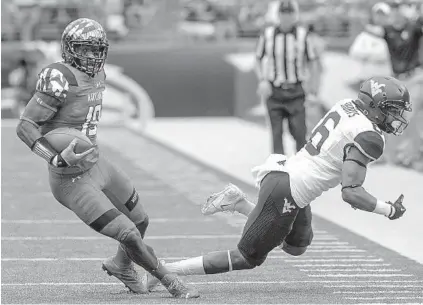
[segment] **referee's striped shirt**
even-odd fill
[[[309,38],[307,29],[301,26],[296,26],[289,32],[283,32],[276,26],[271,26],[266,28],[259,38],[256,51],[256,55],[259,66],[259,78],[268,80],[272,83],[274,87],[280,87],[284,84],[292,84],[301,82],[305,80],[306,66],[307,61],[313,60],[317,57],[314,46]]]

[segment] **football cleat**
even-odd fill
[[[231,212],[231,213],[235,212],[235,207],[238,202],[242,200],[246,199],[246,195],[239,188],[233,184],[229,184],[221,191],[217,193],[212,194],[203,205],[201,211],[203,215],[210,215],[214,214],[218,212]]]
[[[106,271],[109,276],[113,276],[120,280],[131,292],[139,294],[146,294],[149,292],[142,283],[141,279],[138,273],[135,269],[132,262],[127,268],[120,268],[114,261],[112,256],[103,262],[102,267],[103,270]]]
[[[164,276],[161,282],[163,285],[169,292],[173,297],[178,298],[184,298],[186,299],[197,298],[200,296],[199,292],[195,289],[188,286],[175,274],[170,273]]]

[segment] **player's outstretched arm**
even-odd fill
[[[346,155],[342,170],[342,197],[344,201],[348,203],[354,208],[383,215],[391,219],[396,219],[404,215],[405,209],[402,205],[403,195],[400,196],[395,203],[385,202],[376,198],[368,192],[362,186],[365,180],[367,170],[367,166],[371,159],[363,154],[359,149],[354,146],[352,146],[346,154]]]

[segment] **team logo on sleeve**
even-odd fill
[[[36,86],[36,90],[52,95],[58,98],[66,98],[69,90],[69,84],[63,74],[59,70],[50,68],[45,68],[39,75],[39,79]]]
[[[378,94],[380,94],[383,92],[383,88],[387,85],[383,84],[380,84],[377,82],[373,80],[370,80],[371,92],[372,97],[374,97]]]

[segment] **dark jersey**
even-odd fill
[[[420,65],[419,55],[420,41],[423,35],[423,25],[421,21],[415,21],[413,22],[409,22],[405,28],[401,30],[399,30],[392,26],[385,27],[384,38],[386,40],[390,55],[393,72],[396,74],[407,72]]]
[[[43,135],[54,129],[62,127],[68,127],[78,129],[85,133],[96,147],[94,158],[90,158],[91,162],[86,164],[87,167],[98,159],[97,136],[97,127],[101,114],[103,95],[105,88],[105,74],[103,70],[94,77],[91,77],[84,73],[65,63],[60,62],[51,64],[43,69],[39,74],[39,78],[36,87],[35,102],[44,107],[32,107],[30,102],[24,112],[23,117],[40,125],[40,130]],[[59,171],[65,173],[71,173],[78,170],[75,168],[56,168],[50,167],[55,171]],[[55,113],[51,116],[52,111]]]

